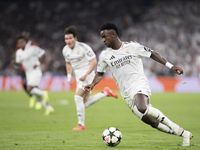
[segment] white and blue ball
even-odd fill
[[[121,141],[122,139],[122,135],[119,129],[118,129],[114,127],[110,127],[106,129],[105,129],[102,135],[103,142],[108,146],[109,146],[113,147],[118,145]]]

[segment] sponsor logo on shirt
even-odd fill
[[[144,51],[145,50],[149,52],[152,51],[150,48],[146,47],[144,47]]]
[[[115,58],[113,55],[112,55],[110,59],[111,60]]]
[[[119,68],[124,66],[130,63],[130,59],[134,58],[132,57],[134,56],[128,55],[123,57],[118,59],[118,60],[111,62],[111,66],[114,67],[116,67],[116,69],[120,69]]]

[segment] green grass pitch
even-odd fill
[[[182,147],[182,137],[167,134],[158,131],[145,124],[136,117],[126,105],[121,96],[117,99],[106,97],[95,104],[86,109],[86,130],[82,131],[71,131],[77,124],[76,107],[73,99],[74,95],[74,92],[49,92],[50,99],[50,103],[55,109],[55,113],[49,116],[44,116],[44,107],[40,110],[31,109],[28,107],[29,103],[29,99],[25,92],[4,92],[0,92],[0,150],[79,150],[105,150],[112,149],[131,150],[154,150],[159,149],[168,150],[181,149],[200,150],[200,94],[189,94],[167,93],[153,93],[151,97],[151,104],[163,112],[167,117],[187,130],[191,131],[194,137],[191,141],[191,147]],[[106,146],[103,142],[101,137],[103,130],[112,126],[118,128],[122,133],[122,140],[120,144],[114,148]]]

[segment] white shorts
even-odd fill
[[[134,88],[132,88],[131,87],[129,96],[123,98],[125,101],[127,105],[130,109],[134,109],[133,108],[135,104],[135,95],[139,93],[146,95],[150,100],[151,92],[151,91],[148,84],[144,83],[145,84],[138,84],[140,85]]]
[[[83,73],[87,70],[83,70],[85,71],[80,71],[77,76],[77,71],[76,74],[76,90],[78,90],[80,88],[84,90],[84,86],[92,83],[93,80],[95,75],[94,71],[91,72],[84,81],[80,81],[79,79],[85,74]]]
[[[28,87],[29,86],[39,86],[42,76],[42,73],[40,69],[36,69],[31,71],[26,72],[26,77]]]

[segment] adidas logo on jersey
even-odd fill
[[[112,55],[110,59],[111,60],[115,58],[113,55]]]

